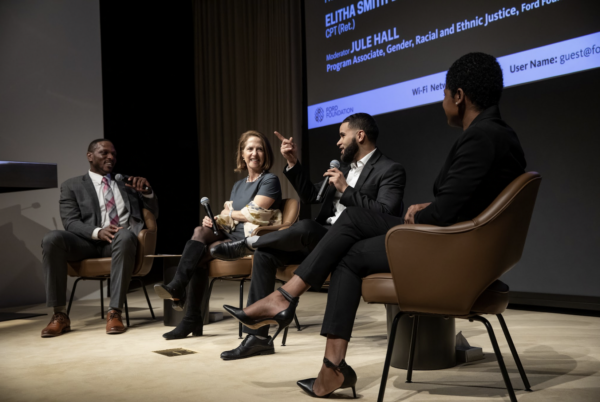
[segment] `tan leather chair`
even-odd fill
[[[406,381],[411,383],[412,369],[419,316],[428,315],[461,318],[482,322],[486,327],[511,400],[517,401],[491,325],[481,314],[495,314],[498,318],[526,389],[530,391],[530,386],[502,315],[509,302],[508,286],[497,279],[515,265],[521,258],[541,178],[537,172],[529,172],[518,177],[476,218],[447,227],[439,227],[428,225],[399,225],[389,230],[386,237],[386,247],[391,273],[371,275],[363,280],[362,292],[365,301],[373,303],[399,304],[400,313],[393,320],[382,378],[378,401],[383,399],[398,321],[403,314],[414,315]]]
[[[253,259],[251,255],[235,261],[227,261],[215,259],[210,261],[208,269],[208,276],[214,279],[210,282],[208,297],[205,299],[207,304],[210,298],[212,291],[213,285],[216,280],[231,280],[240,281],[240,292],[239,294],[240,308],[243,308],[243,294],[245,281],[250,280],[252,271]],[[298,201],[294,199],[284,199],[281,206],[282,216],[282,224],[277,225],[257,227],[252,234],[259,236],[282,229],[286,229],[298,220],[300,210],[300,206]],[[242,325],[240,322],[239,329],[239,337],[242,338]],[[207,305],[201,310],[205,313]]]
[[[132,280],[138,281],[142,287],[153,319],[156,319],[145,286],[140,278],[148,274],[151,270],[154,257],[148,257],[154,254],[155,250],[157,235],[157,229],[156,220],[153,214],[148,209],[143,209],[143,215],[145,223],[145,229],[141,230],[138,236],[138,246],[135,265],[132,276]],[[80,280],[96,280],[100,282],[101,316],[104,320],[104,307],[103,284],[104,280],[108,280],[108,297],[110,297],[110,284],[111,258],[95,258],[74,262],[68,262],[68,275],[72,277],[77,277],[72,290],[67,311],[67,315],[69,314],[77,285]],[[129,326],[129,318],[127,300],[125,300],[125,309],[127,326]]]

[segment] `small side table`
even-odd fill
[[[158,254],[156,255],[151,255],[148,257],[163,258],[163,283],[169,283],[174,277],[182,255],[172,254]],[[184,311],[177,311],[172,308],[172,300],[164,299],[163,304],[164,317],[163,320],[165,326],[176,326],[183,318],[188,306],[187,302]],[[201,308],[204,325],[209,324],[209,314],[205,312],[211,311],[209,309],[208,287],[209,289],[208,281],[206,281],[205,289],[203,289],[202,310]],[[190,289],[189,284],[185,291],[189,293]]]

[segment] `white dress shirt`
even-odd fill
[[[102,189],[102,181],[104,176],[98,174],[91,171],[89,171],[89,175],[94,185],[98,198],[100,207],[101,219],[101,227],[95,229],[92,235],[92,239],[98,240],[98,233],[101,229],[109,226],[110,220],[106,211],[106,208],[104,196]],[[107,176],[113,194],[119,218],[119,225],[127,229],[128,225],[130,213],[126,208],[125,203],[116,182],[112,179],[110,173]]]
[[[376,148],[360,160],[351,164],[351,168],[346,179],[347,185],[353,187],[357,184],[358,179],[366,164],[372,156],[376,150]],[[333,207],[335,212],[334,216],[329,217],[326,221],[329,224],[333,225],[342,213],[347,207],[340,202],[343,193],[336,191],[333,202]]]

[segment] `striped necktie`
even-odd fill
[[[111,224],[117,226],[119,225],[119,217],[117,211],[115,199],[107,177],[105,175],[102,180],[102,188],[104,200],[105,202],[106,212],[109,218]]]

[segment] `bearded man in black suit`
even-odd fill
[[[365,113],[357,113],[345,118],[339,129],[340,138],[337,144],[341,151],[341,160],[347,165],[341,169],[331,168],[323,175],[330,180],[322,199],[318,200],[317,196],[323,182],[315,184],[309,180],[308,174],[299,163],[293,138],[286,139],[276,132],[281,142],[281,152],[288,163],[284,173],[294,187],[304,204],[323,203],[316,220],[307,219],[299,221],[287,229],[234,242],[220,244],[211,250],[213,257],[228,260],[239,258],[255,250],[251,284],[247,305],[251,305],[274,290],[277,269],[286,265],[301,263],[317,245],[347,207],[354,207],[393,216],[401,216],[403,209],[403,197],[406,178],[403,166],[383,155],[376,145],[379,130],[373,117]],[[274,353],[274,347],[270,339],[267,326],[256,330],[245,327],[243,331],[249,334],[237,349],[221,353],[223,359],[230,360]]]

